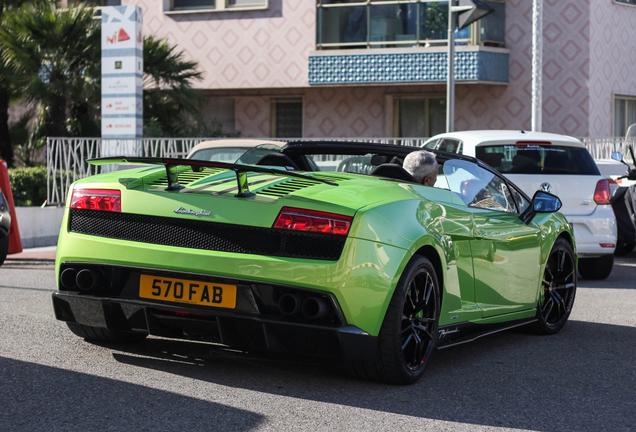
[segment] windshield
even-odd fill
[[[358,155],[348,155],[316,154],[305,155],[310,165],[315,167],[317,171],[329,171],[344,172],[366,174],[370,174],[376,166],[371,163],[372,155],[370,154],[362,156]]]
[[[512,195],[503,179],[499,176],[471,162],[460,160],[448,160],[443,165],[443,172],[450,190],[455,193],[470,207],[482,208],[482,209],[512,213],[517,213],[517,207]]]
[[[440,138],[440,139],[432,141],[424,145],[424,149],[434,150],[438,150],[453,153],[462,153],[462,142],[455,139],[445,138]]]
[[[248,147],[215,147],[213,148],[206,148],[198,150],[191,154],[188,159],[232,163],[234,162],[250,148]]]
[[[476,157],[503,174],[555,174],[578,175],[601,175],[593,159],[586,148],[579,147],[552,145],[522,144],[512,144],[510,145],[480,146],[476,147]]]
[[[244,164],[251,165],[255,164],[264,156],[271,153],[279,153],[281,148],[278,146],[271,144],[261,144],[250,149],[243,154],[236,162],[238,164]]]

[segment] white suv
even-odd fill
[[[563,204],[561,211],[573,228],[579,261],[579,272],[585,279],[605,279],[612,271],[617,234],[617,225],[611,205],[611,195],[608,179],[602,176],[593,159],[582,143],[574,138],[557,134],[521,131],[482,130],[445,133],[434,136],[424,143],[424,148],[465,154],[479,159],[501,172],[531,197],[538,189],[558,195]]]

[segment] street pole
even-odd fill
[[[542,56],[543,52],[542,47],[542,32],[543,28],[542,24],[543,0],[533,0],[532,19],[532,104],[531,131],[542,132]]]
[[[448,68],[447,81],[446,132],[450,132],[454,131],[454,115],[455,93],[454,63],[455,43],[455,25],[457,14],[459,15],[459,30],[467,27],[474,22],[495,11],[481,0],[459,0],[459,5],[456,5],[456,0],[449,0],[448,27],[448,39],[447,60]]]
[[[447,93],[446,132],[454,132],[454,113],[455,91],[454,68],[455,37],[455,15],[454,15],[452,2],[449,2],[448,41],[447,58],[448,64],[447,87]]]

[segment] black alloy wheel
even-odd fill
[[[349,372],[361,378],[396,384],[412,384],[419,380],[423,373],[437,342],[440,307],[440,291],[436,272],[431,262],[426,257],[415,255],[404,269],[390,302],[379,335],[378,358],[365,360],[345,360],[345,365]]]
[[[437,294],[433,276],[427,269],[423,268],[414,274],[407,289],[402,311],[400,337],[401,335],[401,349],[404,363],[409,371],[414,374],[425,367],[426,361],[434,342],[434,335],[437,331],[436,325],[438,321]]]
[[[564,238],[558,238],[554,245],[547,260],[537,311],[537,321],[535,328],[541,334],[553,334],[559,331],[565,324],[571,312],[576,292],[577,282],[577,269],[572,246]]]

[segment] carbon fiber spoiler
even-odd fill
[[[315,181],[338,187],[337,183],[307,175],[300,174],[296,172],[258,166],[188,159],[166,158],[142,157],[117,156],[115,157],[109,157],[88,159],[87,162],[96,166],[112,164],[125,164],[123,163],[139,164],[164,165],[166,170],[168,185],[166,190],[171,191],[185,188],[178,183],[178,177],[177,166],[190,166],[194,172],[198,172],[205,168],[220,168],[234,171],[236,175],[239,192],[235,195],[238,197],[247,197],[255,195],[250,191],[247,176],[247,172],[265,173],[282,176],[301,178],[307,180]]]

